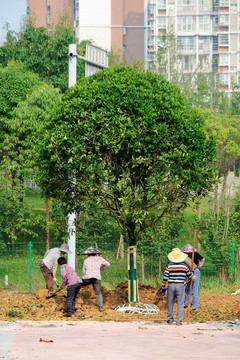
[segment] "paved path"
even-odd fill
[[[82,320],[78,322],[65,321],[33,322],[21,321],[14,323],[0,322],[0,359],[19,360],[49,360],[53,359],[62,360],[77,360],[81,359],[88,360],[155,360],[159,359],[174,360],[202,359],[207,360],[240,360],[240,322],[230,323],[209,323],[205,324],[199,323],[179,326],[173,325],[169,326],[165,323],[141,322],[120,323],[116,322],[98,322]],[[40,338],[51,342],[39,342]]]

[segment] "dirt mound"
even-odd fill
[[[46,297],[50,293],[45,289],[41,289],[36,294],[30,293],[17,293],[6,291],[0,291],[0,321],[31,320],[39,321],[44,320],[64,320],[63,316],[66,312],[66,295],[65,290],[59,293],[54,297],[47,299]],[[108,290],[102,286],[105,312],[100,313],[97,306],[96,299],[92,286],[86,287],[80,290],[76,303],[76,314],[79,316],[90,316],[84,319],[104,321],[160,320],[166,320],[167,312],[167,301],[165,296],[158,304],[159,313],[151,315],[130,314],[116,311],[114,307],[128,303],[128,283],[121,283],[113,290]],[[223,294],[199,294],[199,308],[191,313],[191,321],[196,321],[200,322],[222,320],[233,320],[240,319],[240,295],[235,296]],[[155,304],[157,289],[149,285],[139,284],[139,302],[146,304]],[[79,317],[72,317],[71,320],[79,321]],[[174,311],[176,314],[176,305],[174,305]],[[187,316],[187,311],[186,309],[185,320]]]

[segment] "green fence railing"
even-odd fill
[[[0,289],[8,288],[14,290],[35,292],[46,286],[42,276],[39,265],[45,253],[45,242],[29,242],[27,243],[6,243],[0,249]],[[102,256],[108,260],[111,264],[110,268],[103,272],[102,277],[102,284],[108,288],[114,288],[121,282],[126,282],[128,278],[127,249],[126,244],[122,244],[121,251],[119,251],[119,243],[108,243],[104,242],[96,244],[84,242],[84,244],[81,243],[76,245],[76,270],[79,276],[82,277],[82,267],[85,257],[80,255],[83,250],[92,245],[97,246],[103,252]],[[219,248],[216,244],[212,247],[201,247],[201,255],[205,257],[206,261],[201,271],[201,277],[207,279],[217,279],[221,281],[224,279],[234,282],[240,279],[239,272],[237,250],[233,241],[226,246],[224,252],[220,253]],[[136,259],[137,265],[137,277],[140,282],[157,287],[161,282],[165,268],[168,262],[167,255],[171,250],[171,247],[166,244],[165,246],[157,244],[150,243],[144,247],[138,246]],[[60,247],[61,243],[51,243],[51,247]],[[56,275],[60,284],[61,278],[59,270]],[[181,247],[185,243],[182,243],[175,245]]]

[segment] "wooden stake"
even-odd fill
[[[192,285],[192,280],[191,278],[190,283],[189,295],[188,308],[188,314],[187,323],[189,326],[190,318],[190,309],[191,301]],[[193,271],[194,261],[195,244],[196,238],[197,230],[194,230],[194,236],[193,245],[192,262],[191,271]]]
[[[144,284],[145,277],[144,268],[144,256],[142,252],[141,254],[141,268],[142,282]]]

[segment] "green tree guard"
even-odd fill
[[[128,270],[129,274],[128,287],[128,298],[129,302],[137,302],[138,300],[138,284],[136,268],[136,246],[129,246],[128,249]]]

